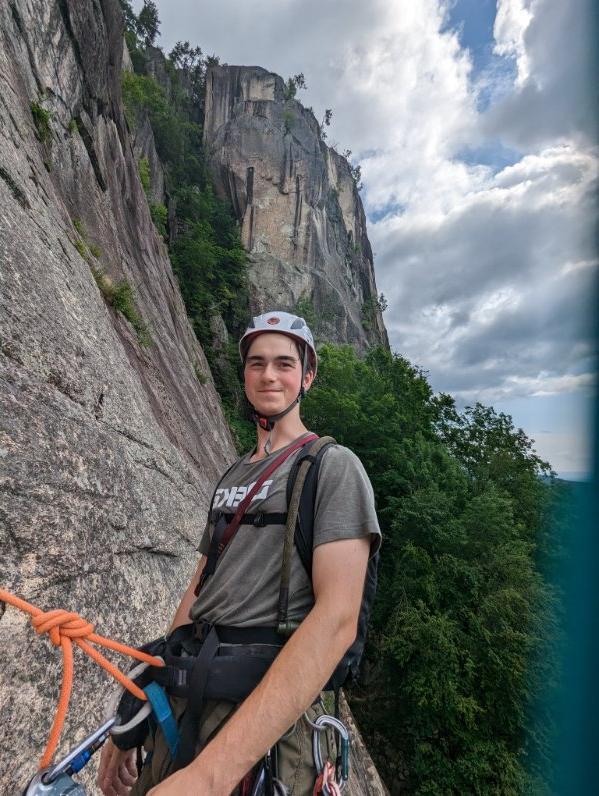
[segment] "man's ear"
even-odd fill
[[[312,371],[308,371],[305,376],[303,381],[304,391],[307,392],[310,388],[314,380],[314,372]]]

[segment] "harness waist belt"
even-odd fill
[[[212,629],[216,631],[220,644],[267,644],[271,645],[282,646],[287,640],[285,636],[279,634],[276,627],[239,627],[218,625],[212,625],[202,622],[196,622],[193,626],[193,638],[203,641]]]

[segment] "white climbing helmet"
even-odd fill
[[[254,317],[239,342],[240,361],[244,362],[252,339],[258,335],[267,332],[275,332],[287,335],[303,343],[305,352],[310,361],[310,368],[316,376],[317,364],[317,355],[312,334],[306,322],[303,318],[293,314],[281,311],[271,311]],[[304,376],[307,369],[307,360],[304,356]]]

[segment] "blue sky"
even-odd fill
[[[588,408],[595,382],[590,322],[598,258],[592,233],[599,158],[596,146],[597,87],[591,76],[591,0],[375,0],[366,4],[357,0],[203,0],[158,0],[162,35],[159,42],[167,52],[177,40],[188,40],[231,64],[260,65],[286,77],[303,71],[308,88],[297,97],[321,118],[326,107],[334,110],[327,141],[340,151],[349,148],[362,169],[362,192],[375,258],[376,283],[389,302],[385,317],[392,348],[426,369],[434,389],[452,393],[461,406],[479,400],[507,412],[536,442],[537,451],[561,474],[584,473],[588,468]]]
[[[496,0],[457,0],[449,5],[446,25],[441,30],[453,29],[458,32],[460,43],[463,48],[467,48],[471,54],[475,73],[485,69],[493,57],[492,53],[494,41],[493,30],[496,14]]]

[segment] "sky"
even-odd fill
[[[598,266],[594,229],[599,158],[595,110],[599,104],[592,76],[592,0],[332,0],[157,0],[162,32],[157,42],[167,53],[177,40],[187,40],[228,64],[260,65],[286,78],[302,71],[308,88],[296,97],[322,118],[326,107],[334,110],[327,143],[352,151],[351,160],[362,168],[362,196],[374,253],[377,285],[389,304],[384,316],[392,349],[427,371],[433,390],[451,393],[460,408],[480,401],[508,414],[534,440],[537,452],[563,477],[583,477],[590,467],[589,431],[595,367],[591,332]]]

